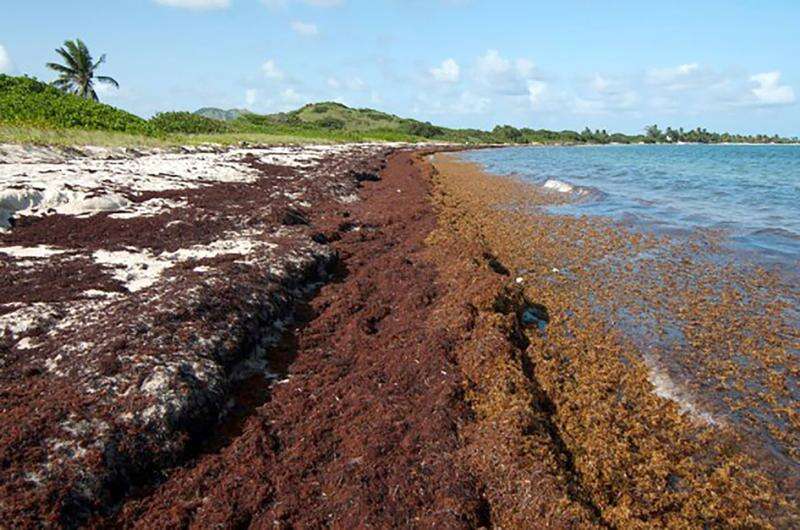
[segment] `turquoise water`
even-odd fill
[[[473,151],[463,155],[466,159],[483,164],[490,172],[516,175],[537,185],[545,185],[556,192],[567,193],[576,199],[570,205],[557,208],[561,213],[608,216],[625,222],[680,232],[703,228],[722,230],[734,245],[760,255],[794,263],[800,258],[800,146],[772,145],[636,145],[627,146],[527,147]]]

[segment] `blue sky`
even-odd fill
[[[800,135],[800,40],[800,2],[792,0],[674,2],[471,0],[113,0],[8,0],[0,20],[0,71],[53,79],[43,64],[56,58],[53,49],[66,39],[81,36],[96,54],[109,54],[103,73],[117,78],[123,88],[101,92],[102,100],[145,116],[161,110],[194,110],[202,106],[246,107],[260,113],[287,110],[311,101],[336,100],[354,106],[366,106],[451,126],[490,127],[499,123],[533,127],[581,129],[585,126],[638,133],[647,123],[752,133],[759,132]]]

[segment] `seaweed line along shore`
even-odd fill
[[[337,146],[153,149],[1,147],[0,179],[7,185],[0,242],[1,415],[0,526],[15,527],[366,527],[456,528],[718,526],[791,527],[797,523],[797,410],[788,391],[764,406],[757,391],[714,404],[695,399],[699,391],[674,384],[657,351],[644,351],[621,334],[607,318],[641,297],[620,294],[620,282],[632,282],[630,258],[670,244],[667,240],[626,233],[612,225],[550,215],[537,208],[555,199],[553,192],[487,173],[447,152],[457,147],[392,144],[353,144]],[[759,309],[779,286],[768,276],[734,278],[747,293],[748,312],[727,292],[713,316],[702,313],[705,290],[674,301],[674,290],[642,273],[637,287],[653,300],[723,322],[737,315],[738,342],[761,340],[766,383],[780,390],[795,330],[782,324],[779,308]],[[715,344],[716,354],[696,361],[709,378],[720,372],[720,334],[735,332],[703,323],[692,344]],[[773,414],[787,422],[767,438],[741,435],[748,414]],[[674,262],[653,261],[641,268],[672,278]],[[692,270],[699,289],[714,290],[712,279]],[[750,337],[770,317],[772,334]],[[666,327],[654,309],[644,312]]]

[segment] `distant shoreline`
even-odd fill
[[[661,142],[655,143],[616,143],[613,142],[609,143],[541,143],[519,144],[499,144],[486,147],[488,148],[525,147],[595,147],[618,146],[800,146],[800,142],[792,143],[709,143],[692,142],[672,143]]]

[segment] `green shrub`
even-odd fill
[[[242,127],[250,127],[254,126],[261,127],[273,127],[280,124],[287,125],[298,125],[302,124],[301,120],[295,114],[285,113],[281,113],[269,115],[262,115],[251,113],[240,116],[232,124]]]
[[[156,115],[150,121],[151,126],[157,131],[167,133],[207,134],[227,132],[232,129],[224,122],[187,112],[164,112]]]
[[[345,128],[345,121],[340,119],[328,116],[330,117],[321,118],[323,119],[314,122],[314,124],[326,129],[335,130],[340,130]]]
[[[11,125],[26,125],[49,128],[77,128],[91,130],[101,130],[134,133],[147,133],[151,132],[147,121],[134,115],[111,106],[63,92],[56,88],[32,78],[0,75],[0,123]]]
[[[501,126],[497,126],[492,130],[492,134],[496,141],[507,143],[520,143],[525,142],[525,138],[522,132],[518,129],[512,126],[506,125]]]
[[[445,131],[440,127],[435,126],[428,122],[423,122],[411,121],[406,127],[406,132],[412,135],[427,138],[432,138],[442,136]]]

